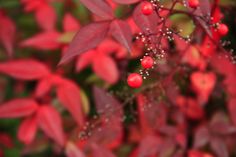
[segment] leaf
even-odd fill
[[[67,157],[85,157],[84,153],[73,143],[72,142],[68,142],[66,146],[65,152]]]
[[[37,110],[38,106],[36,102],[34,100],[30,99],[15,99],[0,105],[0,118],[15,118],[28,116],[32,114]]]
[[[233,122],[234,126],[236,126],[236,113],[235,115],[236,111],[236,98],[232,98],[229,100],[228,107],[228,108],[232,122]]]
[[[39,81],[38,82],[38,83],[35,90],[35,96],[39,98],[43,96],[49,92],[53,85],[49,77],[45,77],[47,78],[42,79]]]
[[[69,46],[68,50],[62,58],[59,64],[62,64],[68,61],[74,57],[75,56],[94,48],[104,39],[108,31],[109,26],[110,22],[95,22],[84,27],[77,33]]]
[[[122,4],[131,4],[139,2],[141,0],[113,0],[114,2]]]
[[[218,156],[221,157],[229,157],[229,153],[227,149],[227,147],[223,139],[221,139],[218,137],[215,137],[211,138],[211,139],[210,143],[212,151]]]
[[[29,59],[24,59],[20,60],[16,60],[10,61],[4,63],[0,63],[0,73],[3,73],[12,77],[16,79],[27,80],[35,80],[40,79],[44,77],[49,75],[50,72],[49,71],[47,67],[43,64],[35,60]]]
[[[43,5],[42,5],[36,10],[36,14],[35,14],[37,22],[42,29],[46,31],[51,31],[55,29],[56,21],[56,17],[57,19],[56,14],[54,8],[51,6],[47,5],[47,3],[43,3]]]
[[[81,98],[80,90],[78,86],[74,83],[70,81],[66,80],[63,84],[57,87],[57,96],[59,100],[62,104],[71,114],[77,123],[78,125],[82,127],[84,125],[84,121]]]
[[[123,116],[122,106],[121,105],[113,96],[109,94],[104,90],[97,87],[93,87],[93,93],[95,101],[97,112],[100,114],[102,121],[106,121],[106,124],[100,126],[102,131],[99,131],[99,129],[94,129],[91,137],[90,140],[106,147],[106,148],[113,149],[117,148],[122,142],[123,137],[122,126],[121,120]]]
[[[211,11],[211,6],[209,0],[199,0],[200,4],[200,9],[203,15],[206,15],[210,17]]]
[[[37,120],[39,127],[43,130],[45,134],[51,138],[57,143],[61,146],[64,146],[65,142],[65,138],[62,125],[62,121],[60,115],[53,107],[46,105],[40,107],[37,113]]]
[[[121,20],[115,20],[111,23],[110,30],[114,38],[119,42],[125,47],[126,47],[129,52],[131,52],[132,44],[132,34],[131,29],[128,23]]]
[[[118,69],[116,65],[114,60],[109,56],[101,53],[99,53],[96,58],[95,57],[92,67],[93,65],[93,69],[96,74],[107,82],[111,84],[113,84],[117,82],[119,78],[119,74]]]
[[[68,32],[69,31],[75,31],[79,30],[80,26],[77,19],[72,16],[72,15],[68,13],[64,16],[63,23],[63,27],[64,31]]]
[[[159,20],[159,19],[155,13],[150,14],[152,15],[147,16],[142,13],[141,9],[143,5],[143,2],[139,4],[135,9],[133,13],[133,18],[136,24],[143,32],[147,32],[147,28],[148,29],[152,30],[150,31],[157,30],[157,24]]]
[[[114,16],[111,6],[104,0],[80,0],[80,2],[86,6],[90,11],[106,20],[111,19],[115,18],[114,17]]]
[[[210,138],[210,136],[208,128],[204,126],[200,126],[195,132],[194,137],[194,148],[200,148],[204,146],[209,142]]]
[[[19,127],[17,136],[20,141],[27,145],[31,144],[33,141],[35,137],[37,130],[37,124],[36,117],[34,116],[29,118],[28,118],[23,121],[20,125],[20,127]]]
[[[40,33],[28,39],[27,39],[20,43],[20,46],[25,47],[31,47],[40,50],[55,50],[59,48],[60,48],[60,43],[59,41],[60,35],[61,34],[55,31],[49,31],[47,32]]]
[[[16,31],[16,27],[12,20],[9,18],[5,16],[0,13],[0,43],[1,41],[6,50],[9,56],[12,56],[13,52],[13,46],[15,38]]]
[[[94,143],[93,145],[92,143],[92,148],[93,156],[96,157],[94,156],[99,157],[115,157],[115,156],[112,152],[111,150],[110,152],[110,150],[103,147],[99,145]]]
[[[156,155],[159,150],[160,150],[161,142],[159,138],[155,136],[149,135],[142,139],[141,143],[140,141],[139,150],[138,157],[142,157],[147,156]]]

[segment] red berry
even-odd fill
[[[151,57],[147,56],[143,58],[141,62],[141,64],[144,69],[148,69],[152,67],[154,65],[154,61]]]
[[[228,26],[224,24],[220,24],[218,28],[218,31],[221,36],[223,36],[227,35],[229,30],[228,31]]]
[[[148,15],[152,14],[153,10],[153,8],[152,3],[148,2],[145,2],[142,6],[142,12],[144,15]]]
[[[143,81],[142,76],[141,75],[136,73],[133,73],[129,75],[127,81],[128,85],[133,88],[138,88],[142,85]]]
[[[193,8],[197,8],[199,5],[199,0],[188,0],[189,7]]]

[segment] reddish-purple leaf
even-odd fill
[[[229,100],[228,107],[228,108],[232,122],[233,122],[234,126],[236,126],[236,113],[235,115],[236,111],[236,98],[232,98]]]
[[[75,56],[94,48],[104,39],[108,31],[108,30],[110,23],[111,22],[95,22],[84,27],[77,33],[69,46],[68,50],[67,51],[61,60],[60,63],[61,64],[66,62],[73,58]]]
[[[28,116],[32,114],[38,109],[38,105],[37,104],[34,100],[30,99],[15,99],[0,105],[0,118],[15,118]]]
[[[103,18],[104,19],[113,19],[114,17],[112,9],[110,5],[104,0],[80,0],[80,2],[86,6],[90,11],[99,16]]]
[[[6,50],[9,56],[11,56],[13,53],[13,45],[15,37],[16,29],[15,25],[12,21],[12,20],[5,16],[0,13],[0,43],[1,41]]]
[[[93,93],[97,110],[98,113],[102,113],[101,119],[107,120],[107,122],[104,126],[100,126],[102,127],[102,131],[97,130],[97,129],[93,131],[93,134],[91,138],[91,141],[95,141],[100,144],[112,149],[113,148],[117,148],[115,147],[119,146],[122,141],[123,135],[122,130],[122,126],[121,121],[123,117],[123,113],[121,104],[111,95],[102,89],[95,87],[94,86]]]
[[[92,148],[93,156],[96,157],[94,156],[99,157],[115,157],[115,156],[112,152],[111,150],[110,152],[110,150],[99,145],[94,143],[93,145],[92,143]]]
[[[147,137],[143,138],[139,146],[139,150],[138,157],[150,156],[151,155],[156,155],[158,151],[160,151],[161,142],[160,138],[157,138],[159,137],[148,135],[150,136],[145,136]]]
[[[35,137],[37,130],[37,124],[36,117],[35,116],[28,118],[21,122],[20,126],[18,130],[18,134],[17,135],[19,140],[25,144],[27,144],[27,145],[32,143]]]
[[[46,4],[42,5],[39,9],[38,8],[35,15],[36,17],[36,19],[40,27],[44,30],[49,31],[54,30],[56,23],[56,14],[53,7],[50,6],[45,3]]]
[[[66,146],[65,152],[67,156],[68,157],[85,157],[84,153],[73,143],[72,142],[68,142]]]
[[[28,80],[33,80],[40,79],[44,77],[49,75],[50,72],[49,71],[47,67],[43,64],[35,60],[28,59],[26,60],[16,60],[3,63],[0,63],[0,73],[3,73],[8,75],[17,79]]]
[[[211,138],[211,139],[210,143],[212,151],[219,157],[229,157],[229,153],[227,149],[227,147],[223,139],[222,137],[222,139],[219,137],[215,137]]]
[[[112,0],[115,2],[121,4],[131,4],[136,3],[142,0]]]
[[[24,47],[30,47],[41,50],[55,50],[59,48],[60,48],[60,42],[59,44],[58,40],[61,34],[55,31],[50,31],[46,32],[40,33],[28,39],[27,39],[20,43],[21,46]]]
[[[99,53],[96,58],[95,57],[92,67],[93,65],[93,69],[96,74],[107,82],[113,84],[117,82],[119,78],[119,74],[118,69],[116,65],[114,60],[109,56],[101,53]]]
[[[132,44],[132,32],[130,27],[128,23],[124,21],[120,20],[115,20],[111,23],[110,30],[114,38],[119,42],[125,47],[126,47],[129,52],[131,52]]]
[[[61,146],[64,146],[65,142],[65,138],[62,125],[62,121],[60,115],[53,107],[47,105],[43,105],[45,106],[40,107],[37,114],[37,120],[39,127],[43,130],[45,134],[51,138],[57,143]]]
[[[203,15],[208,16],[209,19],[211,12],[211,8],[210,1],[208,0],[199,0],[200,4],[200,9]]]
[[[155,13],[150,14],[152,15],[147,16],[142,13],[142,9],[141,9],[143,5],[143,3],[140,3],[135,9],[133,13],[133,18],[136,24],[143,32],[147,32],[147,28],[148,29],[155,32],[156,29],[157,31],[157,25],[159,21],[159,19]]]
[[[79,126],[83,126],[84,122],[83,112],[82,110],[81,99],[80,90],[78,86],[74,83],[70,81],[65,81],[63,84],[57,87],[57,96],[59,100],[62,104],[71,114],[75,120],[78,124]]]
[[[210,134],[208,128],[204,126],[200,126],[199,129],[198,127],[194,135],[194,148],[200,148],[204,146],[209,142],[210,138]]]

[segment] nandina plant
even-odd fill
[[[235,149],[236,145],[236,82],[236,58],[233,51],[235,40],[235,33],[231,23],[235,23],[233,8],[235,1],[224,0],[111,0],[12,0],[12,2],[0,2],[0,51],[1,55],[0,70],[0,129],[0,157],[36,156],[99,157],[236,157]]]

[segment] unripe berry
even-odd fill
[[[147,56],[143,58],[141,62],[141,64],[144,69],[148,69],[153,67],[154,63],[154,61],[151,57]]]
[[[188,0],[189,7],[193,8],[197,8],[199,5],[199,0]]]
[[[218,33],[222,36],[223,36],[227,35],[229,30],[228,31],[228,26],[224,24],[220,24],[218,27]]]
[[[129,75],[127,81],[128,85],[133,88],[138,88],[142,85],[143,81],[142,76],[141,75],[136,73],[133,73]]]
[[[144,15],[148,15],[152,14],[153,10],[153,8],[152,3],[148,2],[145,2],[142,6],[142,12]]]

